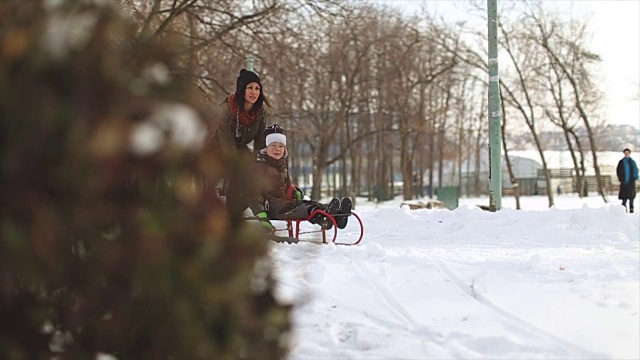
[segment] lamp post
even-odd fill
[[[246,58],[246,66],[247,70],[252,71],[253,71],[254,60],[252,56],[251,55]]]
[[[497,0],[487,0],[488,6],[488,56],[489,78],[488,110],[489,128],[489,139],[490,167],[489,171],[490,183],[489,191],[490,199],[489,207],[491,211],[496,211],[501,209],[502,187],[502,170],[501,147],[501,123],[500,104],[498,63],[497,38]]]

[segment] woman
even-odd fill
[[[212,139],[218,143],[221,150],[227,156],[238,158],[233,160],[239,165],[234,168],[230,176],[225,182],[223,192],[226,196],[227,209],[232,219],[236,220],[240,218],[242,213],[248,206],[248,200],[244,192],[244,184],[252,175],[249,170],[254,158],[254,154],[265,147],[264,131],[266,126],[267,114],[264,108],[265,98],[260,78],[257,74],[252,71],[241,69],[236,81],[236,89],[220,105],[218,118],[219,122]],[[253,141],[253,153],[247,146]]]
[[[253,141],[254,154],[265,146],[263,133],[266,126],[267,114],[264,108],[265,99],[260,78],[257,74],[243,68],[236,79],[236,90],[227,97],[220,105],[220,120],[214,136],[218,141],[223,152],[228,155],[237,153],[250,152],[247,145]]]

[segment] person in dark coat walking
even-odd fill
[[[634,213],[634,199],[636,194],[635,181],[638,180],[638,167],[634,160],[630,157],[631,151],[628,147],[623,150],[624,156],[619,162],[617,168],[617,176],[620,183],[619,198],[622,202],[623,206],[627,207],[627,200],[629,200],[629,212]]]

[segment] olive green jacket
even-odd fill
[[[247,145],[254,140],[253,151],[254,154],[266,147],[264,133],[268,115],[263,106],[255,121],[247,126],[237,122],[236,115],[231,112],[229,108],[228,99],[225,99],[219,106],[218,110],[219,114],[218,117],[219,121],[217,129],[217,135],[220,147],[224,153],[229,154],[242,150],[248,151]],[[236,128],[240,136],[236,138]]]

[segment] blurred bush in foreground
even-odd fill
[[[229,163],[219,158],[215,150],[206,147],[207,133],[200,111],[191,106],[190,85],[173,82],[170,74],[182,65],[173,60],[177,45],[167,38],[156,44],[130,44],[131,28],[110,1],[12,1],[0,2],[0,359],[95,358],[100,352],[121,359],[271,359],[285,357],[289,327],[289,307],[275,303],[270,265],[265,258],[266,244],[245,228],[232,226],[214,188],[196,185],[202,177],[214,182],[229,172]]]

